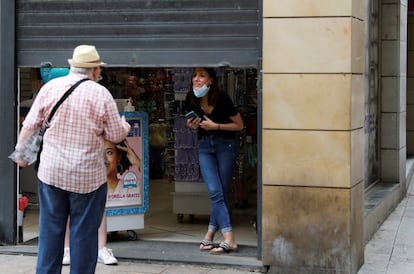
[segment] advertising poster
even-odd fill
[[[145,212],[148,206],[148,151],[147,137],[148,132],[147,125],[148,125],[146,113],[138,112],[126,112],[122,113],[131,126],[131,130],[126,140],[117,145],[109,142],[105,142],[105,157],[107,168],[108,190],[106,206],[108,215],[118,215],[142,213]],[[124,208],[128,208],[127,212]]]

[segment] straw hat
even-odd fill
[[[78,45],[74,50],[72,59],[68,59],[69,64],[74,67],[85,68],[92,68],[102,66],[100,65],[105,65],[105,63],[101,62],[99,55],[95,47],[96,46],[88,45]]]

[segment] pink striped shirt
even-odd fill
[[[44,142],[38,174],[38,178],[43,182],[70,192],[83,193],[90,193],[106,182],[106,168],[104,164],[104,139],[117,143],[124,139],[129,132],[123,125],[115,101],[107,89],[93,81],[84,81],[73,92],[60,106],[57,110],[44,137]],[[66,91],[79,80],[85,78],[85,75],[71,73],[69,75],[51,80],[42,87],[23,123],[23,127],[30,128],[38,128],[48,117],[53,107]]]

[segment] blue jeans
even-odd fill
[[[107,188],[106,183],[95,191],[86,194],[82,194],[70,192],[48,185],[39,180],[38,181],[39,209],[40,213],[39,218],[39,234],[38,255],[36,271],[37,274],[60,274],[62,269],[62,262],[64,247],[64,240],[67,220],[70,215],[70,255],[71,259],[70,274],[91,274],[95,273],[98,249],[98,229],[100,225],[105,207]]]
[[[219,229],[224,233],[232,231],[229,211],[228,196],[237,154],[237,147],[234,140],[224,138],[215,136],[205,136],[198,142],[198,150],[201,173],[207,187],[212,205],[212,210],[209,223],[209,230],[216,231]]]

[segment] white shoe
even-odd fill
[[[67,246],[65,249],[64,247],[64,253],[62,261],[62,265],[70,265],[70,250]]]
[[[98,262],[103,263],[106,265],[113,265],[118,263],[117,259],[114,256],[112,252],[112,249],[109,249],[105,247],[104,247],[98,251]]]

